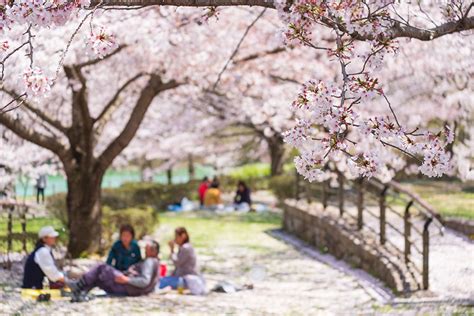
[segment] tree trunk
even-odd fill
[[[171,185],[172,183],[172,168],[168,168],[170,169],[167,169],[167,181],[168,185]]]
[[[67,196],[68,226],[70,234],[70,238],[68,246],[68,251],[73,258],[81,256],[84,252],[89,253],[95,253],[101,250],[101,229],[102,213],[100,200],[102,176],[82,170],[78,170],[67,174],[68,189]]]
[[[283,140],[280,139],[282,138],[272,138],[267,140],[268,147],[271,161],[271,176],[274,176],[282,174],[283,170],[283,166],[285,151]]]
[[[191,154],[188,157],[188,165],[189,181],[193,180],[195,177],[195,169],[193,157]]]

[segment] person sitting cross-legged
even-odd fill
[[[106,264],[101,264],[93,268],[82,276],[78,281],[66,281],[66,284],[71,288],[73,296],[71,301],[78,302],[88,300],[87,294],[92,288],[97,287],[101,288],[109,294],[128,296],[136,296],[145,295],[153,292],[155,287],[159,280],[159,268],[160,266],[158,257],[159,251],[159,244],[152,240],[146,247],[146,258],[142,261],[131,266],[126,272],[122,272]]]

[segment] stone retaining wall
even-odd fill
[[[403,268],[395,262],[393,262],[393,255],[389,254],[386,250],[376,245],[376,241],[354,229],[353,230],[345,225],[342,219],[337,220],[320,210],[318,211],[315,206],[302,202],[290,201],[288,200],[283,203],[284,212],[283,225],[284,230],[298,237],[308,243],[322,250],[327,251],[334,256],[368,272],[383,281],[397,294],[407,293],[414,290],[412,284],[405,279],[407,273],[403,273]]]

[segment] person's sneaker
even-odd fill
[[[90,297],[88,296],[86,292],[81,291],[77,293],[75,292],[74,291],[71,298],[71,302],[74,303],[86,302],[90,301]]]
[[[65,283],[70,289],[72,294],[73,293],[78,293],[82,290],[81,289],[79,285],[79,281],[74,280],[70,279],[65,279]]]

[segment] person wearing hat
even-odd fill
[[[57,238],[60,234],[50,226],[46,226],[41,228],[38,234],[39,238],[37,242],[34,250],[28,257],[25,264],[23,282],[22,288],[35,289],[43,289],[43,282],[44,276],[48,278],[50,282],[64,282],[64,276],[56,266],[52,253],[52,249],[56,243]]]

